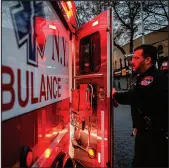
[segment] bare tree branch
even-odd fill
[[[124,56],[125,54],[126,56],[126,53],[124,49],[119,45],[115,42],[115,39],[114,42],[114,46],[118,48]]]
[[[168,20],[169,20],[168,13],[167,13],[163,4],[161,0],[159,0],[163,10],[167,19]]]
[[[130,26],[124,22],[124,21],[120,16],[117,11],[115,7],[114,6],[114,10],[118,18],[123,25],[128,29],[130,29]]]

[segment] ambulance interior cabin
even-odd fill
[[[88,156],[91,152],[91,154],[90,158],[95,158],[96,153],[97,149],[97,123],[96,119],[97,115],[97,103],[98,85],[98,81],[102,79],[94,78],[94,74],[99,73],[99,71],[101,67],[101,63],[100,40],[100,34],[97,32],[92,34],[81,39],[79,45],[79,54],[77,54],[77,60],[75,64],[79,67],[76,72],[75,83],[75,87],[72,91],[71,118],[71,123],[75,128],[75,135],[74,137],[79,146],[81,146],[85,149],[90,150],[92,151],[88,153]],[[83,159],[82,155],[78,153],[80,152],[75,150],[75,159],[80,160],[84,162],[89,159],[85,159],[85,154]],[[89,134],[87,136],[83,135],[85,134]],[[79,151],[83,153],[83,150]]]

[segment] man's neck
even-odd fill
[[[149,70],[152,66],[153,68],[153,64],[149,65],[147,65],[144,70],[143,70],[139,73],[142,74]]]

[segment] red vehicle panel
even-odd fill
[[[2,103],[2,167],[63,167],[67,166],[74,167],[105,167],[112,164],[112,125],[111,96],[110,92],[112,84],[111,60],[112,46],[112,18],[111,9],[102,13],[92,20],[79,28],[78,25],[75,6],[74,2],[69,1],[53,2],[36,2],[32,1],[28,2],[18,1],[10,3],[4,1],[2,5],[3,10],[2,17]],[[10,46],[10,50],[7,46]]]

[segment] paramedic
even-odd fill
[[[136,108],[135,113],[134,121],[137,132],[135,139],[135,149],[133,163],[133,167],[168,167],[168,82],[167,77],[161,72],[155,68],[155,66],[157,59],[157,51],[156,47],[149,45],[144,44],[138,47],[134,50],[134,54],[131,62],[133,70],[138,73],[138,74],[134,89],[130,90],[127,92],[117,92],[113,87],[112,94],[116,101],[120,104],[125,104],[132,105]]]

